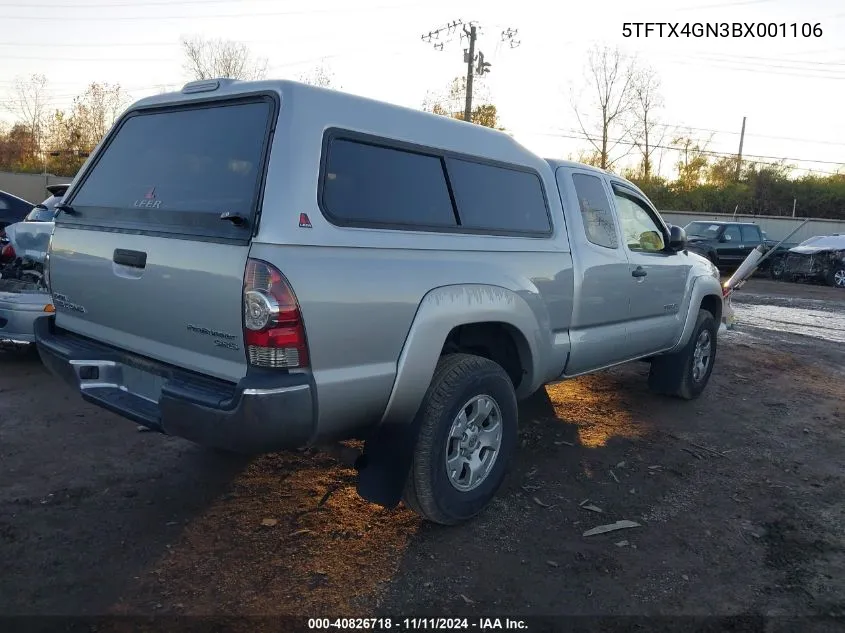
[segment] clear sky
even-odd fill
[[[736,152],[743,115],[747,117],[744,156],[787,157],[804,169],[833,172],[845,159],[845,2],[837,0],[662,0],[570,2],[543,0],[346,0],[57,0],[0,0],[0,101],[7,96],[17,76],[43,72],[49,80],[51,106],[65,107],[92,81],[120,83],[134,99],[159,91],[162,86],[177,88],[186,80],[179,40],[181,36],[219,37],[243,42],[269,62],[271,77],[294,78],[323,61],[346,91],[418,108],[429,90],[443,90],[451,79],[465,72],[461,41],[448,42],[441,53],[419,37],[453,20],[477,21],[482,28],[479,48],[493,65],[486,81],[504,124],[524,145],[548,157],[565,157],[588,146],[585,141],[568,138],[579,127],[569,102],[583,80],[586,51],[594,44],[617,47],[653,67],[661,78],[665,106],[659,117],[665,124],[686,126],[693,137],[709,141],[708,149],[718,152]],[[788,37],[749,38],[623,37],[624,22],[746,22],[785,23]],[[518,30],[519,48],[502,45],[500,33],[508,27]],[[803,23],[820,26],[821,36],[801,37]],[[676,155],[666,154],[662,171],[669,171]],[[792,23],[798,23],[799,37],[792,37]]]

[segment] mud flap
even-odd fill
[[[412,423],[401,424],[391,423],[381,424],[365,442],[364,451],[358,463],[359,470],[357,492],[363,499],[390,509],[395,508],[401,500],[412,462],[414,449],[419,432],[420,426],[415,419]]]

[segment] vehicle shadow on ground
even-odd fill
[[[800,367],[781,355],[745,357],[744,347],[725,354],[706,398],[693,404],[652,396],[646,388],[647,365],[636,364],[548,387],[520,405],[519,447],[506,482],[490,508],[465,526],[449,528],[423,523],[403,506],[390,511],[360,500],[354,489],[355,473],[322,454],[284,453],[231,462],[176,439],[134,431],[134,426],[86,405],[52,385],[41,403],[28,385],[45,371],[35,363],[17,368],[14,378],[0,376],[0,446],[8,468],[0,488],[0,566],[0,611],[7,613],[97,613],[159,615],[357,615],[534,613],[603,614],[643,612],[649,608],[694,609],[705,599],[713,610],[741,610],[763,583],[782,583],[766,565],[768,541],[745,532],[745,521],[758,525],[764,515],[789,526],[809,521],[806,515],[771,510],[772,486],[787,460],[773,434],[759,435],[779,419],[770,412],[750,418],[758,404],[747,398],[741,381],[752,367],[764,384]],[[753,445],[754,470],[746,471],[747,457],[717,458],[697,444],[738,447]],[[583,531],[622,520],[635,520],[641,527],[585,538]],[[694,445],[673,434],[696,433]],[[812,438],[798,428],[789,441]],[[783,387],[771,386],[769,399]]]
[[[132,424],[87,404],[48,373],[32,350],[0,353],[0,523],[0,611],[3,615],[26,614],[103,614],[147,572],[151,562],[166,556],[181,530],[221,495],[249,462],[244,457],[218,454],[155,433],[138,433]]]
[[[646,366],[632,365],[620,373],[589,376],[547,387],[520,404],[520,446],[505,484],[490,508],[471,523],[456,529],[423,523],[411,547],[407,549],[382,607],[385,614],[410,607],[414,614],[441,615],[446,608],[450,614],[526,613],[538,608],[544,613],[590,613],[590,599],[585,595],[596,574],[615,569],[614,553],[607,550],[608,541],[628,542],[627,530],[590,540],[581,537],[582,532],[598,526],[635,518],[645,509],[651,483],[641,454],[660,431],[643,411],[653,397],[645,387]],[[610,499],[621,493],[627,497],[624,509]],[[636,474],[640,478],[635,491],[625,480]]]
[[[0,428],[4,463],[10,464],[0,488],[0,563],[6,571],[0,581],[0,613],[124,614],[330,614],[372,611],[374,598],[396,583],[397,574],[433,540],[460,553],[446,568],[457,577],[454,566],[463,560],[478,573],[471,560],[479,539],[496,554],[478,552],[478,566],[495,565],[500,556],[519,556],[516,542],[538,529],[537,518],[549,529],[558,529],[563,507],[578,507],[574,489],[612,484],[607,466],[617,463],[636,438],[648,433],[649,423],[632,418],[619,394],[639,395],[613,376],[588,377],[549,387],[520,404],[520,447],[508,478],[491,509],[466,526],[452,529],[426,524],[402,505],[391,511],[361,500],[355,492],[355,472],[321,453],[280,453],[251,459],[217,454],[172,437],[136,432],[132,424],[85,403],[45,372],[35,355],[16,359],[14,373],[1,381]],[[617,519],[612,515],[582,517],[585,526]],[[425,603],[425,591],[407,587],[415,597]],[[28,388],[35,381],[44,381],[43,394]],[[33,455],[38,455],[39,467],[32,467]],[[474,587],[476,595],[491,588]],[[435,574],[443,560],[431,566]],[[573,556],[584,549],[574,545]]]
[[[484,577],[477,565],[495,568],[521,538],[530,536],[538,516],[553,530],[564,506],[579,506],[571,487],[613,484],[604,463],[627,451],[632,439],[648,433],[648,423],[630,418],[620,400],[618,379],[590,377],[544,390],[520,405],[520,449],[504,487],[491,508],[466,526],[447,528],[426,524],[402,506],[391,511],[365,502],[355,493],[355,473],[322,454],[281,453],[254,459],[222,495],[184,528],[168,554],[151,563],[150,572],[131,595],[112,608],[118,613],[167,613],[255,615],[307,613],[311,615],[372,614],[377,602],[390,587],[401,586],[405,597],[418,606],[428,591],[420,587],[404,587],[401,578],[408,567],[430,568],[433,584],[442,570],[461,578],[454,565],[466,561],[477,577]],[[436,542],[439,549],[455,546],[454,560],[418,560],[429,544]],[[617,519],[609,514],[582,517],[585,527]],[[576,554],[584,548],[565,544]]]

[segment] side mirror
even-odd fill
[[[719,238],[719,242],[724,243],[724,242],[728,242],[732,240],[731,236],[728,234],[724,234]]]
[[[679,252],[685,250],[687,246],[687,238],[685,230],[681,227],[673,225],[669,227],[669,241],[667,247],[668,250],[674,252]]]

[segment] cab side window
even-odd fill
[[[726,238],[731,238],[728,240],[725,241],[729,241],[735,244],[739,244],[742,240],[739,227],[735,225],[732,225],[727,227],[723,235]]]
[[[575,173],[572,177],[578,199],[586,237],[592,243],[602,247],[614,249],[618,247],[618,236],[608,198],[602,182],[598,177],[589,175]]]
[[[625,243],[631,251],[640,252],[658,252],[664,250],[665,244],[663,232],[658,224],[654,219],[646,206],[634,197],[615,191],[615,201]]]
[[[761,243],[761,237],[760,232],[758,227],[754,226],[741,226],[742,242],[745,244],[751,244],[756,245]]]

